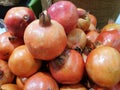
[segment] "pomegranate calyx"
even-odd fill
[[[50,15],[46,12],[42,12],[41,14],[40,12],[39,19],[39,24],[41,24],[43,26],[47,26],[51,25],[51,20]]]
[[[8,38],[10,42],[14,42],[17,38],[16,36],[12,36],[8,37]]]
[[[69,56],[67,55],[67,53],[65,52],[59,56],[57,57],[52,62],[54,68],[56,68],[56,70],[60,69],[65,63],[66,61]],[[65,53],[65,54],[64,54]]]
[[[94,49],[96,48],[96,44],[87,39],[87,42],[85,48],[84,47],[83,52],[87,55]]]
[[[30,20],[30,16],[28,15],[24,15],[23,18],[25,22],[26,20],[26,22]]]
[[[83,51],[87,56],[93,49],[91,47],[87,46],[86,46]]]
[[[60,68],[63,64],[64,66],[65,61],[64,63],[64,58],[62,57],[57,57],[57,60],[56,58],[55,62]]]
[[[94,44],[95,48],[103,45],[102,42],[98,41],[97,40]]]
[[[77,46],[73,49],[75,50],[81,54],[83,53],[83,49],[78,46]]]

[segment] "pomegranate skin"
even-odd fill
[[[26,45],[30,51],[33,56],[37,59],[47,60],[51,60],[56,57],[60,55],[64,50],[66,46],[67,42],[67,37],[65,33],[64,29],[61,24],[60,24],[54,20],[51,20],[51,22],[50,26],[44,26],[40,24],[39,25],[39,20],[36,20],[34,21],[30,24],[28,26],[25,31],[24,36],[24,41]]]
[[[24,31],[28,24],[30,24],[34,19],[35,21],[36,17],[33,11],[29,8],[20,6],[21,7],[14,7],[10,9],[9,9],[4,18],[4,21],[7,27],[7,29],[11,34],[16,36],[20,38],[23,38]]]
[[[64,28],[66,33],[67,33],[72,30],[72,29],[76,27],[78,18],[78,15],[77,8],[72,2],[68,1],[59,1],[55,3],[50,6],[47,11],[48,13],[51,17],[53,19],[57,21],[62,25],[63,25]]]

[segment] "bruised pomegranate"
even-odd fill
[[[34,13],[31,9],[27,7],[21,7],[23,6],[19,7],[21,6],[17,7],[14,7],[8,10],[4,18],[4,21],[7,27],[8,32],[9,31],[14,35],[21,38],[23,37],[24,31],[27,25],[32,22],[32,21],[36,19],[36,17]]]
[[[46,60],[50,60],[60,55],[64,50],[66,46],[67,41],[67,37],[65,32],[63,26],[56,21],[52,19],[50,19],[50,17],[47,13],[43,12],[40,15],[40,19],[38,19],[34,21],[30,24],[27,27],[24,34],[24,41],[29,50],[34,57],[38,59]]]
[[[77,24],[78,16],[77,8],[72,2],[68,1],[61,1],[63,0],[56,2],[49,7],[47,11],[48,11],[48,14],[50,14],[51,18],[57,21],[62,25],[63,25],[64,28],[66,33],[67,33],[73,29]]]

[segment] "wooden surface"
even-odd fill
[[[106,23],[107,25],[108,20],[111,19],[116,20],[116,19],[120,12],[120,0],[70,0],[68,1],[72,1],[76,6],[84,9],[88,11],[96,16],[98,20],[98,25],[97,25],[99,29],[102,28]],[[57,1],[59,0],[54,0]]]

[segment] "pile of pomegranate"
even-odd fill
[[[4,18],[4,22],[7,27],[6,32],[0,34],[0,89],[3,90],[120,90],[120,25],[109,21],[102,29],[98,29],[97,23],[97,19],[94,14],[88,12],[84,9],[76,6],[72,2],[63,0],[54,3],[46,10],[42,11],[39,16],[39,18],[36,18],[35,13],[29,8],[20,6],[9,9]]]

